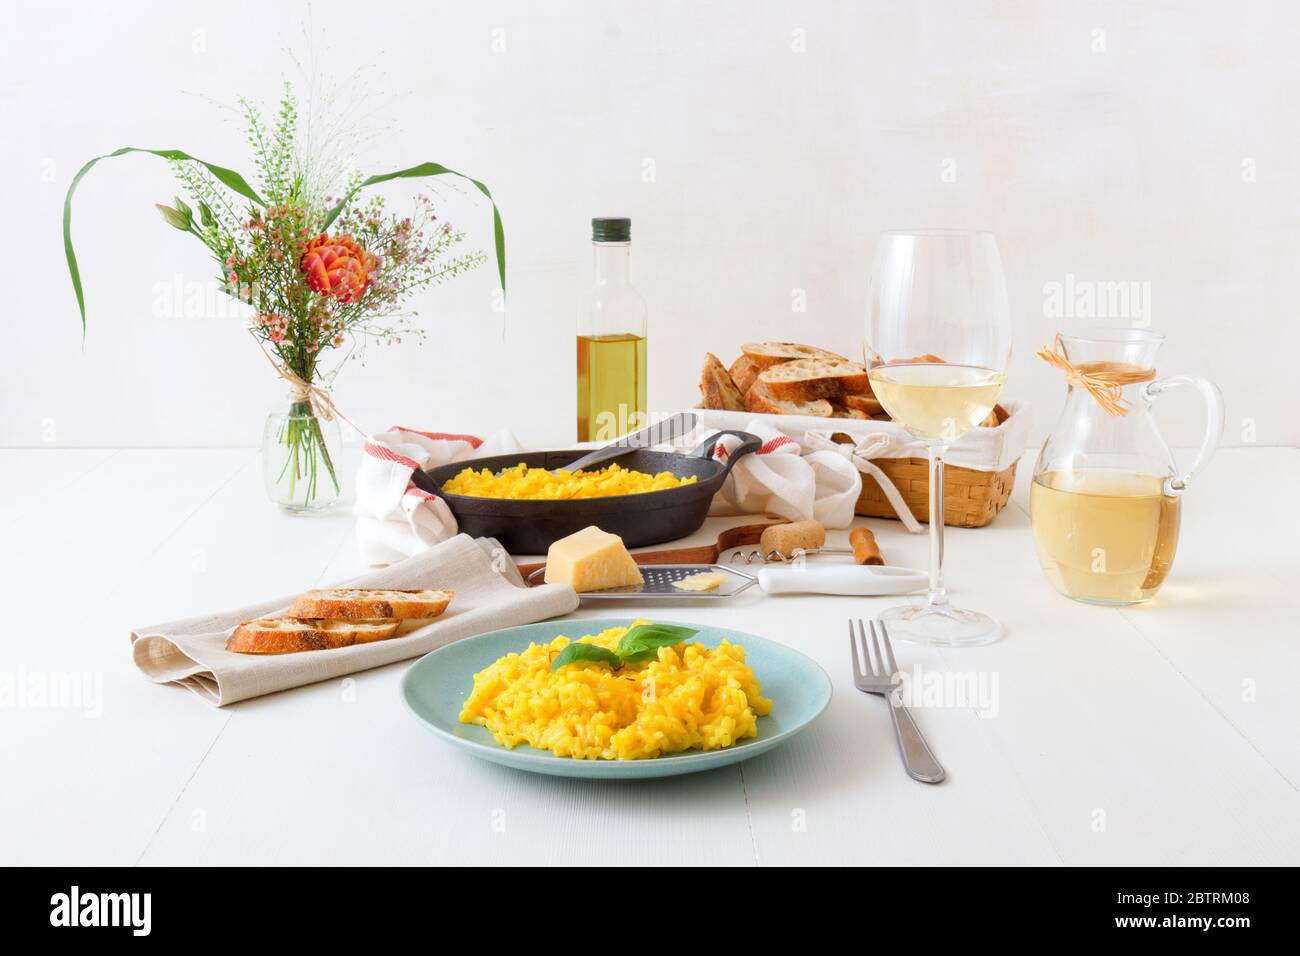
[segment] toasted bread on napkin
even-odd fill
[[[454,595],[451,591],[432,589],[353,589],[334,588],[309,590],[300,595],[290,607],[286,615],[291,618],[314,619],[370,620],[385,619],[432,619],[441,615]]]
[[[380,621],[300,619],[295,618],[271,618],[245,622],[236,628],[226,643],[226,651],[244,654],[279,654],[338,648],[388,639],[394,636],[400,623],[396,620]]]

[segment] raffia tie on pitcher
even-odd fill
[[[1063,354],[1060,341],[1061,337],[1059,331],[1054,338],[1051,348],[1040,349],[1036,354],[1050,365],[1064,372],[1068,386],[1084,388],[1106,412],[1114,417],[1128,414],[1128,405],[1121,398],[1124,386],[1155,380],[1156,369],[1128,363],[1109,361],[1088,362],[1074,365]]]

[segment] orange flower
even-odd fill
[[[375,257],[366,252],[349,234],[331,238],[328,234],[321,234],[309,243],[299,263],[308,287],[322,295],[332,297],[343,303],[353,302],[361,297],[377,264]]]

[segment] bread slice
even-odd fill
[[[743,353],[732,365],[727,371],[739,392],[743,395],[749,391],[761,370],[757,364],[750,358]]]
[[[872,394],[846,394],[839,397],[839,402],[849,409],[863,412],[867,416],[883,413],[883,406]]]
[[[831,417],[833,418],[865,420],[869,418],[869,414],[863,411],[835,403],[831,403],[832,412]]]
[[[1009,417],[1009,413],[1005,407],[1000,404],[995,404],[985,419],[980,422],[978,427],[988,427],[993,428],[997,427],[1005,421]]]
[[[234,653],[267,655],[339,648],[392,638],[398,630],[399,622],[395,620],[380,621],[299,619],[295,618],[272,618],[244,622],[236,628],[226,643],[226,650]]]
[[[766,369],[758,375],[757,383],[765,385],[773,395],[780,399],[795,401],[812,401],[818,399],[837,399],[848,394],[861,394],[871,389],[865,366],[843,360],[830,360],[822,358],[806,358],[783,363]]]
[[[925,353],[921,355],[904,358],[899,358],[890,360],[883,364],[892,365],[923,364],[946,364],[944,360],[938,356],[931,353]]]
[[[743,396],[718,358],[711,353],[707,353],[699,384],[702,408],[741,411],[746,410]]]
[[[760,371],[781,363],[804,358],[819,358],[830,361],[847,361],[844,357],[830,351],[797,343],[777,342],[768,342],[759,343],[746,343],[741,346],[742,352]]]
[[[810,402],[790,401],[776,398],[759,378],[745,395],[745,405],[748,410],[759,413],[797,415],[825,418],[832,417],[832,408],[829,402],[819,399]]]
[[[336,588],[310,590],[304,593],[292,604],[287,613],[289,618],[358,620],[432,618],[441,615],[454,595],[450,591],[434,589],[349,589]]]

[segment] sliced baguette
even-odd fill
[[[434,589],[347,589],[336,588],[310,590],[304,593],[292,604],[287,613],[289,618],[358,620],[432,618],[441,615],[454,595],[450,591]]]
[[[833,418],[867,420],[869,417],[868,413],[857,409],[834,403],[831,403],[832,412],[831,417]]]
[[[741,346],[742,352],[760,371],[781,363],[804,358],[819,358],[830,361],[846,361],[845,358],[827,350],[797,343],[777,342],[768,341],[761,343],[746,343]]]
[[[761,370],[757,364],[749,357],[743,354],[728,368],[728,373],[739,392],[743,395],[749,391]]]
[[[865,366],[843,360],[831,360],[820,358],[806,358],[783,363],[766,369],[758,375],[757,383],[765,386],[777,398],[792,401],[812,401],[818,399],[837,399],[848,394],[861,394],[871,389]]]
[[[745,411],[745,405],[743,396],[718,358],[711,353],[707,353],[699,384],[701,395],[701,407],[707,409],[716,409],[736,411]]]
[[[993,428],[997,427],[1005,421],[1009,416],[1008,411],[1000,404],[995,404],[994,408],[988,414],[985,419],[980,422],[978,427],[989,427]]]
[[[868,416],[883,413],[883,407],[873,394],[845,394],[839,398],[840,403],[850,409],[863,412]]]
[[[938,356],[931,353],[925,353],[918,356],[893,359],[884,364],[890,365],[931,364],[946,364],[944,360]]]
[[[754,383],[745,396],[746,409],[757,413],[799,415],[823,418],[829,418],[832,414],[832,407],[829,402],[819,399],[810,402],[790,401],[780,399],[773,395],[760,379]]]
[[[399,621],[326,620],[287,618],[273,618],[244,622],[236,628],[226,643],[226,650],[234,653],[271,655],[306,651],[332,649],[393,638],[399,626]]]

